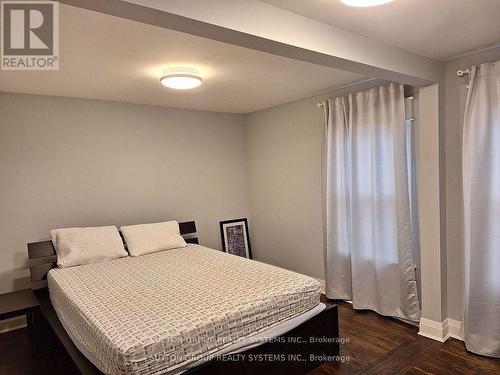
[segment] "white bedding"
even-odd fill
[[[280,323],[273,327],[252,336],[246,337],[223,349],[217,351],[196,361],[192,362],[182,370],[182,369],[173,372],[179,374],[190,368],[201,364],[205,362],[226,354],[231,354],[240,353],[251,349],[271,340],[288,332],[320,313],[326,308],[325,304],[321,303],[310,310],[290,319]],[[59,317],[63,326],[76,346],[85,356],[89,360],[97,367],[98,365],[98,360],[87,350],[87,346],[82,342],[79,342],[77,338],[72,335],[70,331],[66,327],[64,321]]]
[[[143,374],[178,373],[198,363],[201,358],[248,348],[254,338],[270,332],[279,335],[292,328],[287,322],[299,324],[304,317],[319,312],[320,284],[312,278],[279,268],[195,245],[184,248],[63,269],[54,269],[49,272],[48,279],[52,303],[65,328],[83,353],[103,372],[109,374]]]

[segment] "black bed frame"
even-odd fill
[[[236,355],[230,355],[222,356],[188,370],[184,374],[194,375],[227,374],[304,374],[325,362],[333,359],[340,354],[338,319],[338,310],[336,305],[328,304],[325,310],[297,327],[272,341]],[[92,375],[103,374],[77,348],[63,327],[50,301],[46,280],[48,271],[56,266],[57,256],[51,241],[43,241],[34,243],[28,243],[28,249],[31,279],[38,299],[40,304],[40,312],[62,344],[73,361],[79,373],[83,375]],[[181,235],[185,238],[186,242],[198,244],[198,239],[196,235],[196,225],[194,221],[179,223]],[[34,319],[41,319],[40,315]]]

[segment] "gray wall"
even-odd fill
[[[249,115],[247,133],[249,196],[249,206],[251,210],[251,231],[253,258],[322,279],[324,279],[323,252],[322,195],[321,161],[322,149],[322,109],[316,108],[314,100],[303,100]]]
[[[218,220],[243,216],[249,216],[254,258],[323,279],[323,240],[321,174],[322,110],[315,107],[317,101],[364,89],[382,83],[373,81],[360,86],[330,92],[248,115],[243,116],[74,99],[8,94],[0,94],[0,234],[3,240],[0,246],[0,292],[26,287],[26,242],[47,238],[47,231],[53,227],[80,225],[125,224],[177,218],[197,220],[201,241],[209,246],[220,248]],[[456,69],[500,59],[500,47],[446,62],[446,97],[445,148],[446,182],[446,275],[448,316],[459,321],[463,313],[463,221],[461,159],[462,125],[467,79],[455,76]]]
[[[323,110],[316,107],[316,102],[379,85],[383,82],[374,80],[367,83],[329,92],[322,95],[293,102],[248,115],[247,120],[247,150],[252,249],[253,254],[256,259],[309,275],[324,280],[322,164],[323,120]]]
[[[446,116],[445,127],[446,193],[447,217],[446,225],[447,245],[447,280],[448,314],[451,319],[461,320],[463,316],[464,253],[463,242],[463,204],[461,151],[463,119],[466,97],[467,78],[461,78],[456,75],[456,70],[487,62],[500,61],[500,48],[495,48],[478,53],[472,54],[446,62]]]
[[[50,228],[70,226],[119,225],[175,219],[193,219],[197,221],[201,243],[214,248],[221,248],[218,221],[224,219],[248,216],[245,139],[245,125],[243,116],[87,100],[0,93],[0,255],[0,293],[27,286],[27,242],[47,239]]]

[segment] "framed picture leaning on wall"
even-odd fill
[[[225,252],[251,259],[251,251],[248,227],[248,223],[246,218],[239,219],[222,221],[221,220],[220,225],[223,248]]]

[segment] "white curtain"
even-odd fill
[[[407,127],[405,123],[404,89],[402,85],[393,84],[328,101],[326,106],[326,188],[325,192],[326,246],[326,285],[328,298],[352,300],[355,309],[371,309],[381,314],[416,321],[420,318],[420,309],[413,252],[407,156]]]
[[[463,336],[467,349],[478,354],[500,357],[500,62],[492,64],[485,64],[471,69],[464,122],[463,159],[465,238],[465,311]]]

